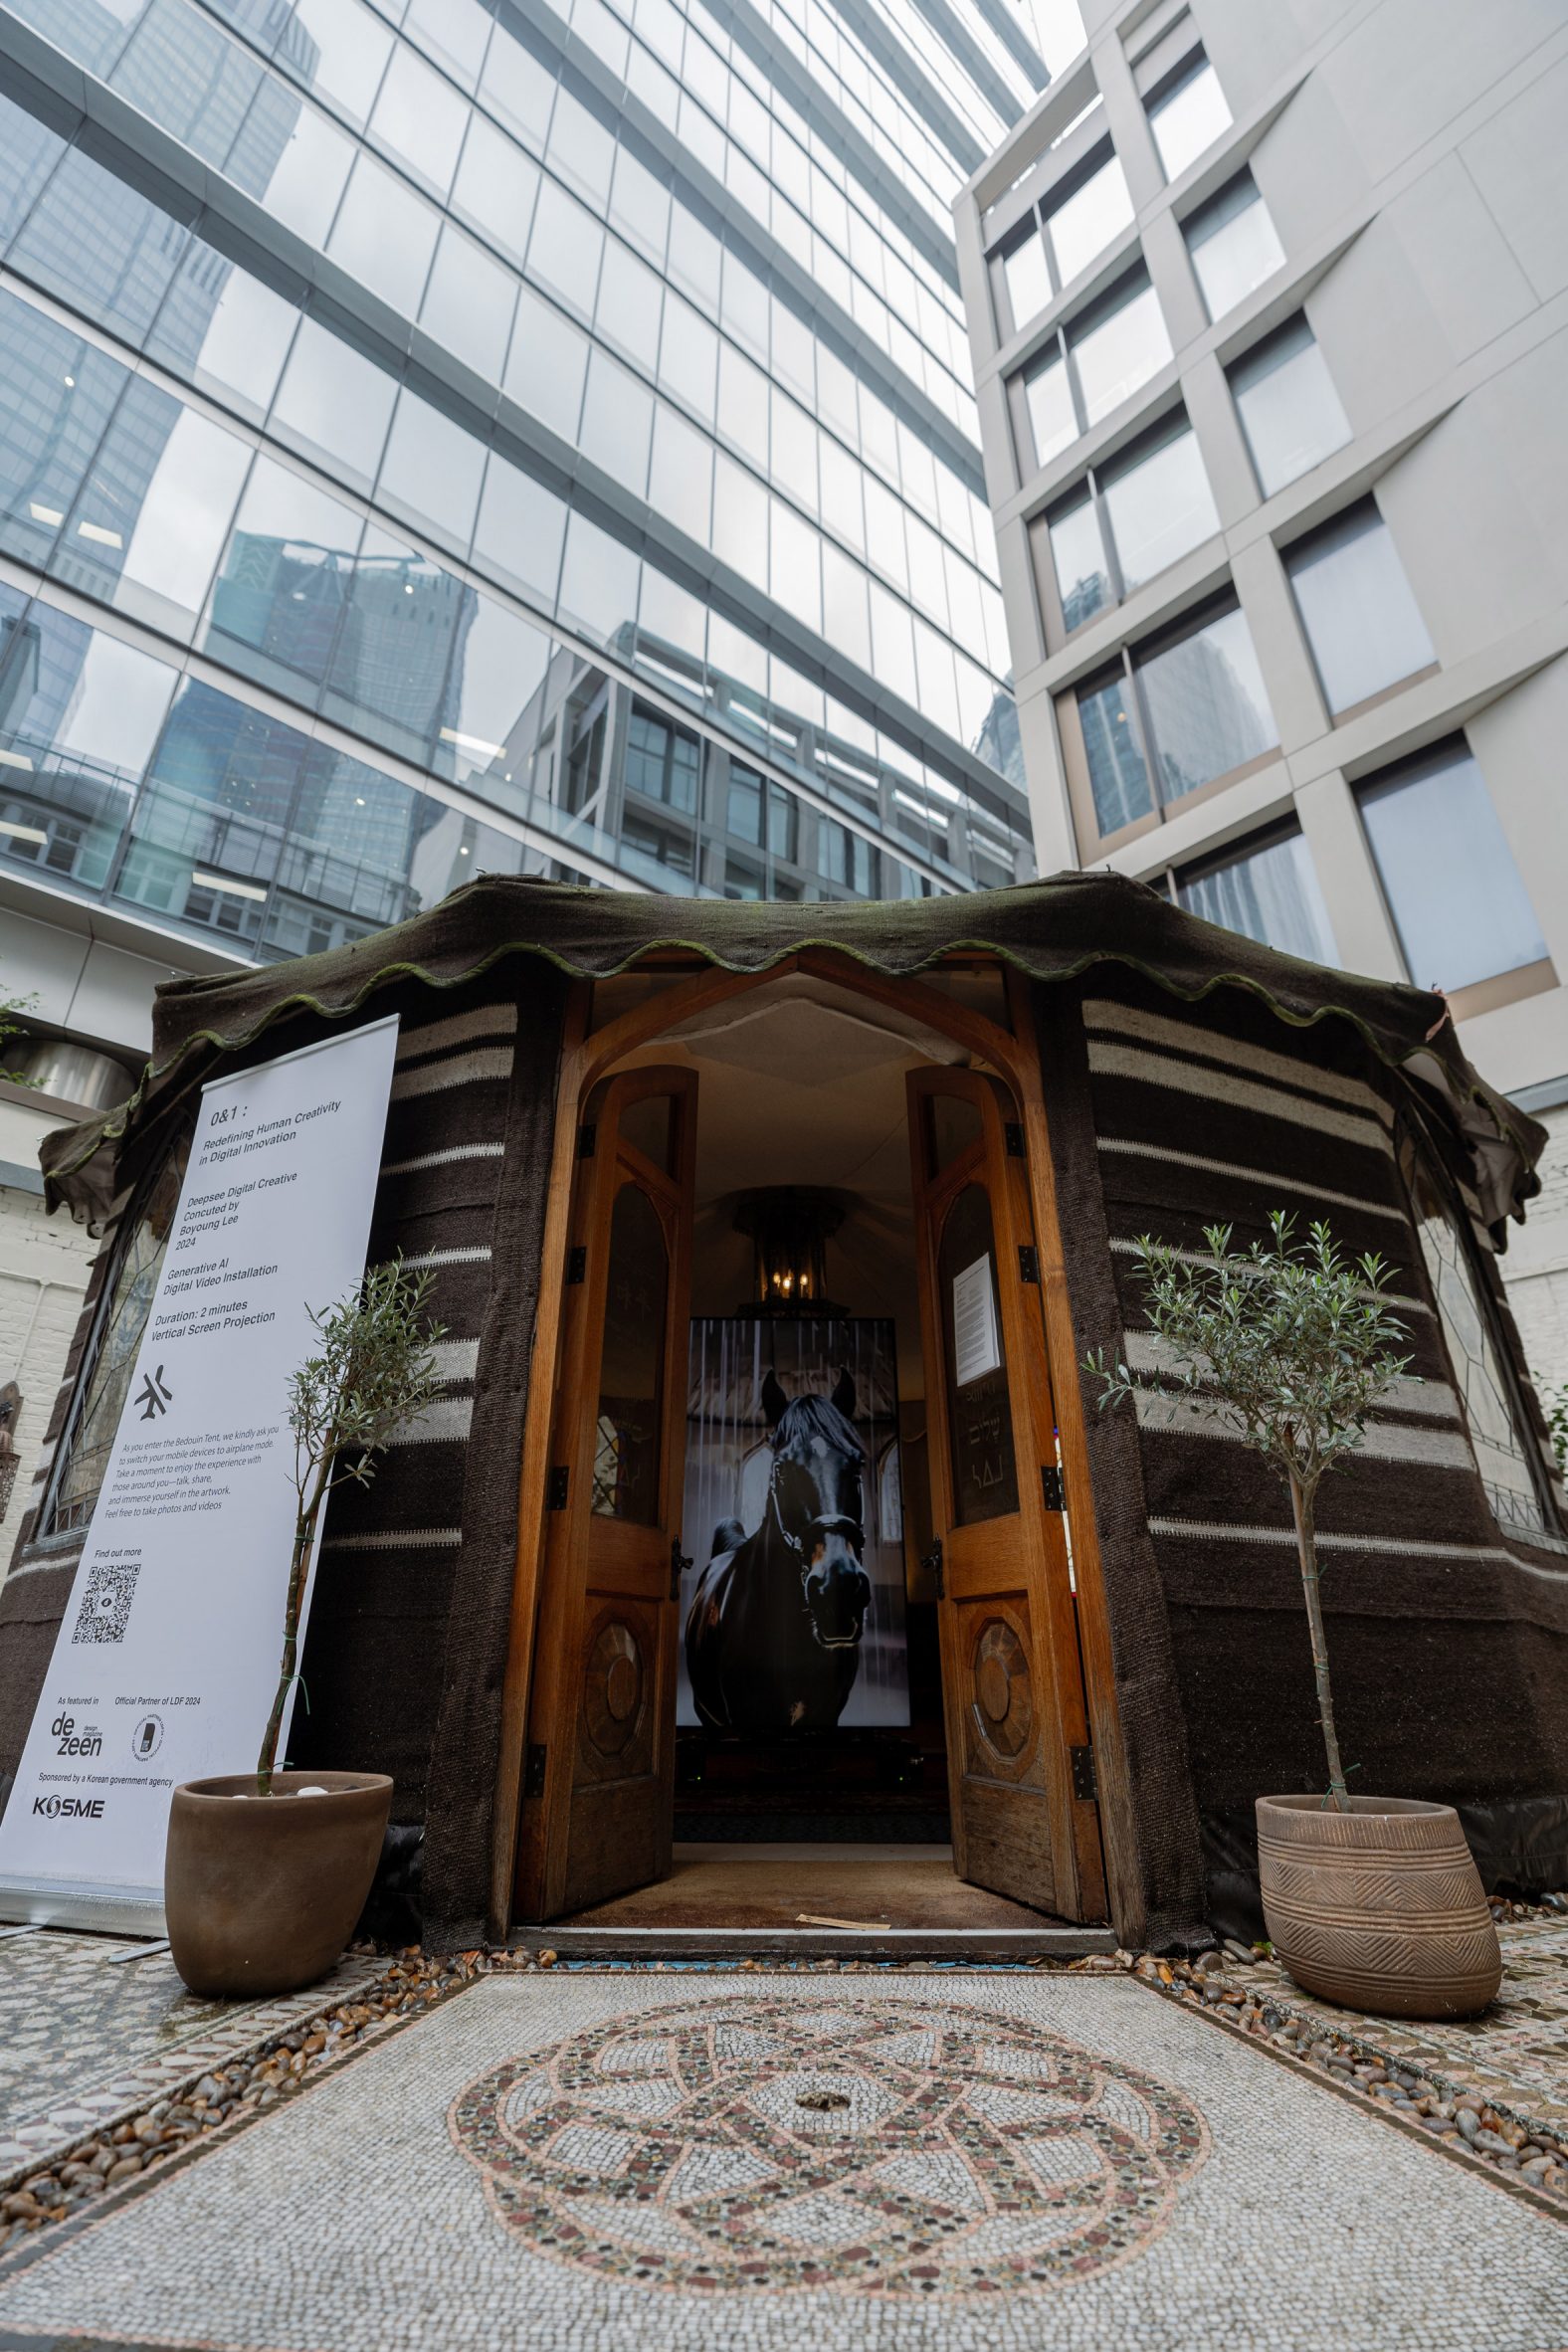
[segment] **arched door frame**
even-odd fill
[[[891,978],[837,950],[800,949],[755,974],[705,968],[592,1031],[592,981],[575,983],[568,1003],[558,1082],[537,1310],[524,1428],[509,1642],[503,1695],[488,1929],[503,1937],[509,1920],[543,1545],[545,1494],[559,1366],[564,1276],[580,1117],[592,1087],[627,1056],[720,1003],[801,972],[910,1016],[952,1039],[1005,1078],[1024,1121],[1031,1206],[1041,1267],[1048,1352],[1052,1363],[1078,1595],[1079,1634],[1111,1913],[1121,1941],[1137,1940],[1143,1913],[1134,1819],[1113,1674],[1110,1630],[1094,1517],[1083,1413],[1031,997],[1025,977],[1000,963],[1013,1028],[1009,1030],[916,979]]]

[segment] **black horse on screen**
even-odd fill
[[[713,1531],[712,1556],[699,1576],[686,1623],[686,1660],[695,1709],[704,1727],[758,1735],[834,1728],[856,1679],[871,1584],[864,1568],[863,1448],[851,1422],[856,1392],[849,1372],[842,1372],[831,1399],[811,1394],[790,1400],[770,1370],[760,1396],[772,1432],[773,1466],[763,1520],[749,1535],[738,1519],[723,1519]]]

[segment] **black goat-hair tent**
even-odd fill
[[[371,1488],[342,1491],[329,1521],[304,1662],[312,1713],[295,1731],[296,1760],[391,1770],[404,1850],[423,1829],[423,1930],[437,1943],[477,1936],[487,1923],[521,1442],[568,981],[617,975],[653,950],[675,950],[733,972],[760,972],[809,946],[836,950],[886,976],[913,977],[955,954],[997,958],[1032,982],[1076,1341],[1116,1351],[1141,1319],[1130,1242],[1144,1230],[1189,1246],[1217,1219],[1250,1234],[1275,1204],[1328,1216],[1348,1250],[1380,1249],[1409,1301],[1414,1378],[1324,1497],[1326,1600],[1345,1741],[1363,1786],[1460,1802],[1489,1876],[1538,1883],[1568,1876],[1568,1559],[1558,1485],[1538,1531],[1499,1528],[1474,1463],[1393,1144],[1405,1125],[1419,1130],[1465,1214],[1546,1494],[1550,1454],[1493,1264],[1509,1219],[1523,1215],[1544,1133],[1468,1066],[1439,996],[1306,964],[1185,914],[1156,892],[1115,876],[1071,874],[1009,890],[904,902],[795,905],[679,899],[484,878],[414,920],[327,954],[160,990],[151,1063],[127,1104],[46,1139],[47,1197],[108,1234],[72,1359],[82,1365],[119,1215],[186,1130],[203,1079],[395,1010],[403,1025],[371,1241],[371,1257],[441,1251],[437,1312],[468,1353],[435,1436],[391,1451]],[[1121,1726],[1136,1813],[1138,1908],[1122,1931],[1178,1938],[1212,1915],[1245,1925],[1252,1795],[1319,1784],[1322,1772],[1286,1496],[1264,1467],[1213,1428],[1098,1415],[1084,1402]],[[82,1540],[50,1536],[33,1514],[0,1597],[0,1796],[9,1788]],[[70,1406],[67,1386],[48,1437],[57,1443]]]

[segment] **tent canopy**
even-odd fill
[[[1115,874],[1071,872],[1006,889],[905,901],[789,903],[681,898],[484,876],[411,920],[328,952],[229,975],[175,981],[157,991],[153,1055],[132,1097],[114,1110],[47,1136],[41,1151],[48,1203],[98,1227],[155,1151],[165,1124],[216,1066],[297,1014],[335,1021],[374,1016],[376,992],[403,981],[447,991],[509,959],[543,958],[576,977],[608,978],[655,950],[684,951],[728,971],[759,972],[810,946],[838,950],[888,976],[913,976],[956,951],[995,956],[1041,982],[1068,980],[1102,963],[1125,964],[1189,1003],[1231,987],[1247,991],[1294,1029],[1342,1020],[1429,1104],[1442,1105],[1470,1159],[1470,1174],[1485,1220],[1497,1233],[1540,1187],[1533,1171],[1546,1131],[1484,1082],[1463,1056],[1442,998],[1408,985],[1379,981],[1293,958],[1185,912],[1156,890]]]

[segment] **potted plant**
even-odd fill
[[[297,1678],[300,1611],[320,1517],[330,1493],[344,1481],[370,1482],[374,1457],[396,1430],[432,1402],[440,1387],[433,1348],[444,1332],[424,1312],[434,1277],[426,1271],[410,1275],[396,1260],[367,1272],[358,1285],[332,1306],[310,1312],[320,1345],[291,1376],[289,1421],[294,1442],[295,1516],[278,1684],[254,1773],[210,1778],[181,1786],[173,1793],[165,1862],[165,1912],[172,1957],[185,1984],[198,1995],[277,1995],[310,1983],[339,1958],[369,1892],[387,1824],[393,1784],[387,1775],[278,1770],[277,1750],[290,1690]]]
[[[1338,1743],[1322,1612],[1315,1518],[1319,1482],[1361,1441],[1370,1409],[1410,1360],[1393,1352],[1404,1326],[1390,1309],[1385,1263],[1375,1253],[1346,1262],[1321,1221],[1298,1247],[1287,1213],[1270,1214],[1271,1242],[1233,1251],[1230,1226],[1206,1228],[1207,1261],[1144,1238],[1137,1245],[1154,1344],[1152,1370],[1138,1379],[1124,1362],[1107,1369],[1101,1352],[1085,1359],[1084,1372],[1100,1385],[1100,1408],[1152,1392],[1172,1411],[1186,1403],[1219,1417],[1286,1482],[1290,1494],[1327,1771],[1326,1793],[1265,1796],[1256,1800],[1265,1918],[1274,1949],[1298,1984],[1326,1999],[1379,2014],[1435,2018],[1474,2014],[1496,1994],[1502,1968],[1494,1927],[1457,1814],[1446,1804],[1349,1792]]]

